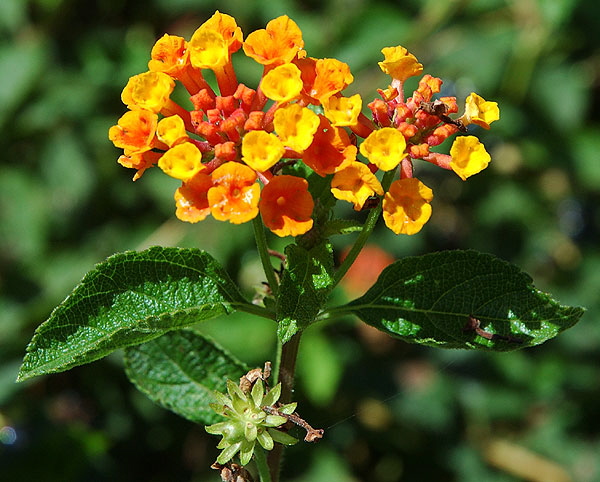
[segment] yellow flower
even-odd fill
[[[386,226],[396,234],[402,234],[413,235],[420,231],[424,224],[429,220],[432,211],[430,203],[433,198],[432,190],[415,178],[398,179],[392,183],[389,190],[385,195],[383,203],[383,215]]]
[[[154,45],[151,52],[151,59],[148,63],[148,68],[150,71],[163,72],[169,74],[174,78],[187,65],[189,58],[189,53],[187,47],[187,43],[184,38],[172,35],[164,34]]]
[[[309,109],[296,104],[290,105],[277,109],[274,115],[274,126],[278,136],[283,144],[293,150],[299,153],[303,152],[310,146],[313,141],[314,136],[319,126],[320,122],[318,115]]]
[[[487,167],[491,159],[485,148],[478,138],[473,136],[460,136],[455,139],[450,150],[451,159],[450,168],[464,180],[473,175],[478,173]]]
[[[486,129],[489,129],[491,123],[499,119],[500,116],[497,102],[487,101],[475,93],[471,93],[466,100],[465,111],[464,115],[460,118],[464,125],[476,124]]]
[[[324,100],[322,104],[324,108],[324,115],[331,121],[332,125],[340,127],[345,126],[353,126],[357,124],[357,120],[362,108],[362,100],[359,94],[356,94],[350,98],[332,96]]]
[[[207,28],[199,27],[191,38],[189,44],[190,54],[190,58],[192,65],[199,68],[218,69],[226,65],[230,61],[230,56],[227,43],[222,34],[215,30]]]
[[[186,131],[183,120],[177,115],[162,118],[158,123],[156,131],[158,139],[170,147],[172,147],[178,143],[189,138]]]
[[[331,191],[335,198],[353,203],[356,211],[360,211],[366,200],[374,194],[382,195],[383,191],[382,187],[378,180],[365,164],[358,162],[353,162],[345,168],[335,173],[331,182]]]
[[[272,20],[266,25],[266,29],[257,30],[249,34],[244,43],[243,48],[246,55],[262,65],[279,65],[291,62],[298,54],[304,45],[301,31],[295,22],[285,15]]]
[[[129,109],[134,110],[142,109],[157,113],[168,103],[171,94],[175,86],[175,81],[168,75],[162,72],[148,71],[131,77],[123,91],[121,97],[123,102]]]
[[[175,146],[165,152],[158,162],[159,168],[168,175],[179,180],[186,181],[190,179],[205,168],[201,161],[201,153],[195,145],[188,142],[186,142]]]
[[[263,172],[267,170],[280,160],[283,155],[285,150],[283,145],[279,139],[273,134],[268,133],[264,131],[257,130],[248,132],[244,137],[242,141],[242,160],[249,166],[256,171]]]
[[[260,86],[265,96],[277,102],[289,102],[299,96],[303,86],[300,70],[293,64],[285,64],[277,67],[268,72],[263,78]]]
[[[388,171],[396,167],[406,154],[406,142],[404,137],[397,129],[390,127],[383,128],[372,132],[363,142],[360,147],[360,153],[381,170]]]
[[[306,70],[305,89],[308,96],[319,101],[320,104],[330,97],[341,91],[353,82],[354,78],[350,71],[350,67],[345,63],[336,59],[331,58],[319,59],[315,60],[309,58],[302,62],[297,62]],[[315,70],[312,71],[311,67]]]
[[[389,75],[394,79],[401,81],[404,81],[408,78],[420,74],[423,69],[423,65],[419,63],[415,56],[409,53],[406,48],[399,46],[394,47],[384,47],[381,51],[384,55],[385,60],[378,63],[383,72]]]

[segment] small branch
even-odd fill
[[[279,286],[276,278],[274,269],[270,261],[269,252],[267,244],[265,232],[261,217],[258,214],[253,220],[253,225],[256,243],[263,268],[270,288],[273,295],[277,295]]]
[[[264,411],[272,415],[276,415],[281,416],[287,419],[293,423],[297,425],[306,430],[307,433],[304,439],[305,442],[314,442],[322,438],[324,433],[324,429],[315,429],[312,427],[303,419],[296,413],[291,414],[287,414],[283,413],[274,407],[268,406],[262,407]]]
[[[334,274],[332,289],[338,284],[347,272],[354,262],[374,229],[382,211],[382,203],[379,203],[379,205],[372,209],[369,214],[363,228],[351,249],[346,256],[344,260]],[[395,174],[395,169],[390,171],[386,172],[382,180],[382,186],[385,192],[387,191]]]

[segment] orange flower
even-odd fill
[[[219,32],[226,44],[229,54],[236,52],[241,48],[243,41],[243,36],[241,28],[237,24],[233,16],[221,13],[217,10],[213,16],[205,22],[201,27],[202,28],[210,29]]]
[[[355,211],[360,211],[367,199],[374,194],[382,195],[383,191],[382,187],[378,180],[365,164],[358,162],[352,162],[345,168],[335,173],[331,182],[331,193],[338,199],[353,203]]]
[[[308,190],[308,183],[305,179],[288,175],[282,175],[273,178],[263,189],[259,206],[260,212],[264,223],[272,232],[281,237],[288,236],[297,236],[305,233],[310,230],[313,224],[311,217],[314,206],[314,202]]]
[[[357,149],[351,142],[350,138],[346,131],[341,128],[335,127],[322,115],[320,117],[321,121],[310,146],[305,151],[303,155],[303,162],[321,176],[331,174],[343,168],[348,164],[356,159]]]
[[[295,22],[285,15],[272,20],[267,24],[266,29],[257,30],[249,34],[244,42],[243,47],[245,54],[264,66],[275,66],[291,62],[302,48],[304,44],[301,31]]]
[[[385,195],[383,203],[383,215],[386,226],[396,234],[402,234],[413,235],[420,231],[424,224],[429,220],[432,211],[430,203],[433,198],[432,190],[415,178],[398,179],[392,183],[389,190]]]
[[[353,77],[347,64],[336,59],[317,59],[309,58],[295,61],[295,63],[300,69],[302,73],[302,80],[304,84],[303,94],[307,96],[310,103],[317,105],[323,102],[330,97],[344,89],[353,82]]]
[[[145,171],[147,169],[153,166],[161,158],[162,153],[150,151],[140,152],[128,155],[119,156],[118,163],[125,167],[136,169],[137,171],[133,178],[133,182],[141,177]]]
[[[167,73],[173,77],[177,77],[180,72],[189,64],[189,53],[187,49],[187,43],[184,38],[172,35],[164,34],[154,45],[151,52],[151,59],[148,63],[148,69],[151,71]]]
[[[191,95],[195,94],[202,89],[210,89],[203,77],[201,71],[191,65],[189,57],[189,51],[188,44],[184,38],[166,34],[154,44],[151,53],[151,59],[148,63],[148,70],[156,72],[162,72],[167,74],[173,78],[181,81]]]
[[[176,190],[174,197],[176,206],[176,217],[184,222],[195,223],[204,220],[211,212],[207,197],[208,191],[212,186],[212,178],[209,174],[198,173]]]
[[[190,59],[192,65],[200,69],[206,68],[211,69],[214,73],[222,96],[232,95],[236,91],[238,84],[231,60],[231,54],[240,48],[242,40],[242,31],[237,25],[234,18],[217,11],[213,16],[196,30],[189,41]]]
[[[156,130],[158,117],[155,113],[145,110],[127,111],[118,121],[117,125],[113,126],[109,129],[109,138],[116,147],[124,149],[126,155],[144,152],[152,149]]]
[[[214,186],[208,190],[208,200],[213,218],[222,221],[228,221],[234,224],[241,224],[254,218],[258,213],[258,205],[260,194],[260,187],[256,180],[257,176],[254,170],[247,166],[237,162],[228,162],[215,169],[212,173],[212,181]]]

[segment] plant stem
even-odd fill
[[[377,222],[382,211],[382,202],[377,207],[373,208],[370,212],[363,228],[351,249],[340,266],[334,274],[332,289],[339,283],[352,265],[358,256],[372,232]],[[388,189],[395,174],[395,169],[385,173],[382,180],[382,186],[385,193]]]
[[[301,333],[302,332],[298,332],[286,343],[282,345],[276,361],[276,378],[273,383],[281,382],[282,386],[282,391],[279,401],[283,404],[291,402],[294,382],[294,375]],[[272,482],[278,482],[281,462],[284,447],[280,444],[276,444],[274,448],[270,453],[268,459],[270,469]]]
[[[233,305],[237,310],[252,314],[264,318],[274,320],[276,315],[271,311],[261,306],[248,303],[240,303]]]
[[[253,221],[253,225],[256,243],[261,261],[271,292],[276,296],[279,288],[273,267],[270,260],[264,227],[262,222],[262,218],[258,214]]]
[[[254,456],[256,465],[259,475],[260,482],[272,482],[271,474],[269,468],[265,454],[265,452],[262,448],[257,446],[254,452]]]

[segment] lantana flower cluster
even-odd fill
[[[458,109],[456,97],[433,97],[440,92],[442,80],[425,74],[410,97],[406,98],[403,91],[405,79],[422,74],[423,65],[402,46],[384,48],[381,69],[392,77],[390,86],[368,105],[373,118],[363,115],[361,95],[345,96],[341,93],[354,79],[347,64],[332,58],[308,58],[299,27],[287,16],[278,17],[245,38],[233,17],[217,12],[195,31],[190,40],[166,34],[153,46],[147,72],[131,77],[121,95],[128,110],[109,131],[110,140],[125,151],[118,161],[123,166],[136,169],[135,181],[151,166],[157,165],[164,173],[183,182],[174,195],[177,218],[194,223],[212,215],[215,219],[240,224],[261,216],[265,226],[278,236],[301,235],[312,229],[315,203],[301,169],[287,174],[285,167],[301,162],[319,176],[330,178],[333,197],[351,203],[358,212],[374,197],[381,198],[385,224],[395,233],[412,234],[418,232],[431,216],[432,190],[413,175],[413,161],[420,159],[454,172],[464,180],[487,166],[491,158],[477,138],[466,134],[456,138],[448,155],[430,149],[473,123],[486,128],[499,117],[498,106],[474,93],[467,97],[463,115],[453,119]],[[238,82],[231,55],[240,50],[264,67],[256,90]],[[178,81],[188,92],[191,108],[182,107],[170,98]],[[380,172],[397,171],[398,176],[388,187],[382,185]],[[209,83],[204,76],[210,69],[216,82]]]

